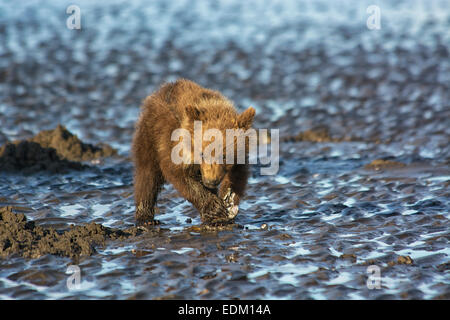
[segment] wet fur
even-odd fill
[[[253,108],[248,109],[239,115],[236,111],[232,103],[218,92],[204,88],[189,80],[182,79],[172,83],[168,83],[144,100],[140,117],[137,123],[132,145],[132,154],[135,167],[134,190],[136,209],[135,217],[137,224],[151,224],[154,220],[154,210],[158,195],[164,183],[168,182],[174,186],[182,196],[193,204],[200,214],[202,221],[215,223],[224,222],[228,219],[228,213],[222,198],[229,187],[235,194],[235,204],[239,204],[245,190],[249,173],[247,164],[215,164],[210,168],[196,164],[174,164],[171,159],[171,151],[178,141],[171,141],[171,135],[174,130],[181,127],[190,130],[193,138],[193,120],[201,120],[205,129],[216,128],[222,131],[225,138],[225,129],[238,128],[249,129],[251,126],[255,112]],[[202,182],[201,170],[207,174],[216,175],[222,181],[218,190],[207,189]]]

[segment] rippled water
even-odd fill
[[[78,1],[82,14],[82,30],[67,30],[66,25],[68,1],[24,1],[20,7],[9,1],[0,1],[0,142],[28,138],[44,129],[52,129],[60,122],[86,142],[106,142],[119,149],[120,156],[102,161],[89,169],[57,175],[42,172],[31,175],[0,172],[0,205],[10,205],[39,224],[61,228],[70,223],[98,222],[106,226],[124,229],[134,224],[132,165],[129,158],[130,142],[142,99],[165,81],[185,77],[217,90],[232,98],[241,110],[252,104],[257,110],[257,128],[280,128],[280,170],[276,176],[259,176],[259,168],[254,168],[247,195],[236,221],[242,228],[217,232],[197,232],[191,226],[201,223],[196,210],[167,185],[158,202],[161,228],[123,242],[110,242],[93,255],[76,260],[47,255],[37,259],[26,259],[16,256],[0,259],[0,298],[54,299],[65,298],[219,298],[275,299],[450,298],[449,244],[450,126],[450,9],[448,1],[378,2],[381,10],[381,29],[370,31],[366,26],[368,1],[150,1],[112,1],[106,4]],[[335,142],[283,141],[304,131],[325,127]],[[81,287],[68,290],[66,268],[75,263],[81,270]],[[367,289],[367,266],[378,265],[381,273],[381,289]],[[406,165],[377,170],[365,166],[377,158],[399,162]],[[399,263],[398,256],[410,256],[412,264]]]

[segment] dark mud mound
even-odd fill
[[[30,173],[43,170],[55,173],[72,169],[79,170],[85,167],[80,163],[66,160],[59,157],[55,149],[51,148],[44,148],[36,142],[24,141],[16,143],[8,143],[1,147],[0,148],[0,171],[21,171],[25,173]]]
[[[395,169],[402,168],[406,166],[406,164],[400,162],[389,160],[377,159],[364,166],[365,169],[375,170],[390,169]]]
[[[0,171],[21,171],[28,173],[44,170],[52,172],[60,172],[73,169],[78,170],[85,168],[79,161],[88,161],[117,154],[117,151],[108,145],[102,145],[96,146],[84,143],[75,135],[68,131],[64,126],[59,125],[53,130],[46,130],[42,131],[32,138],[24,141],[15,141],[11,143],[7,143],[0,148]]]
[[[104,157],[108,157],[117,154],[117,151],[108,145],[104,144],[96,146],[82,142],[78,137],[69,131],[62,125],[58,125],[54,130],[46,130],[39,132],[36,136],[28,141],[36,142],[44,148],[51,148],[55,149],[57,154],[60,158],[72,161],[88,161]]]
[[[330,133],[328,128],[324,127],[316,128],[300,132],[295,136],[290,136],[286,137],[281,141],[292,142],[301,142],[305,141],[312,142],[332,142],[353,141],[358,141],[359,139],[354,138],[346,136],[341,138],[339,137],[333,137]]]
[[[125,231],[108,228],[95,223],[91,223],[84,226],[71,226],[67,231],[58,231],[52,228],[45,228],[40,226],[36,226],[33,221],[27,221],[25,214],[17,214],[13,213],[11,207],[2,207],[0,210],[0,257],[6,257],[12,254],[18,254],[26,258],[37,258],[43,255],[48,254],[71,257],[78,257],[84,255],[89,256],[96,252],[95,247],[105,245],[107,240],[122,240],[131,236],[136,236],[139,231],[135,228]]]

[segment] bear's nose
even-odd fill
[[[205,186],[212,189],[217,187],[220,183],[220,180],[218,179],[214,179],[216,180],[205,180],[204,182]]]

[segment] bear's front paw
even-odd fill
[[[217,197],[212,197],[203,208],[202,212],[201,217],[204,222],[211,223],[224,223],[230,220],[229,216],[229,212],[225,205],[224,201]]]
[[[224,195],[223,200],[227,209],[228,213],[228,218],[231,219],[235,218],[238,213],[239,209],[237,205],[235,205],[235,198],[236,194],[230,190],[232,189],[228,187],[227,191],[228,192]]]

